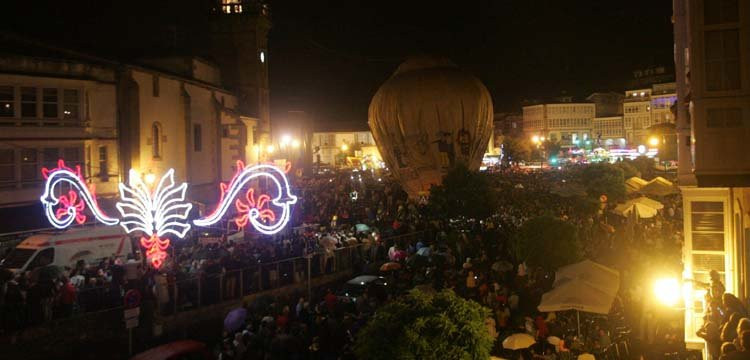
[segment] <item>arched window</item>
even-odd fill
[[[155,121],[152,126],[152,156],[155,158],[161,158],[161,125]]]

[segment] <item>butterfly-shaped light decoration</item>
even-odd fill
[[[128,234],[139,230],[144,233],[140,244],[148,248],[147,255],[151,257],[154,267],[160,267],[166,254],[165,250],[169,243],[169,239],[161,239],[170,234],[182,239],[190,228],[187,218],[193,204],[185,202],[187,183],[176,186],[174,180],[174,170],[171,169],[164,174],[153,193],[134,170],[130,170],[130,187],[120,182],[119,186],[121,201],[115,204],[122,216],[120,223]]]

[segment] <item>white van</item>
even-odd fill
[[[100,226],[98,227],[90,227],[76,228],[61,232],[46,232],[33,235],[20,242],[0,264],[3,267],[15,272],[31,270],[40,267],[50,265],[65,266],[73,268],[78,260],[85,260],[88,264],[113,255],[124,260],[132,251],[132,243],[130,238],[120,226]]]

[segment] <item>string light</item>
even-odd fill
[[[228,185],[223,183],[220,185],[221,193],[219,204],[213,213],[204,218],[198,219],[193,222],[195,225],[204,227],[212,225],[221,220],[228,209],[243,187],[252,180],[259,177],[268,177],[276,186],[277,196],[270,201],[273,205],[282,209],[280,214],[275,214],[274,218],[279,220],[270,225],[262,224],[263,216],[261,210],[255,207],[249,207],[247,213],[249,221],[258,232],[268,235],[272,235],[283,229],[290,219],[292,205],[296,203],[297,197],[291,194],[291,189],[287,178],[284,172],[276,166],[265,164],[256,165],[251,167],[246,167],[242,161],[237,161],[237,171]]]
[[[52,226],[58,229],[63,229],[68,227],[75,221],[81,224],[85,222],[86,216],[82,214],[87,205],[91,212],[97,220],[107,225],[116,225],[118,220],[107,216],[99,207],[94,193],[93,186],[90,188],[86,185],[81,174],[80,166],[76,166],[75,170],[65,166],[64,160],[60,159],[57,164],[58,166],[52,169],[42,168],[42,175],[46,179],[43,194],[40,199],[45,209],[45,215]],[[72,188],[67,195],[58,196],[54,195],[53,188],[63,184],[67,184]],[[63,204],[61,208],[55,209],[59,204]],[[80,196],[80,200],[77,204],[76,201]]]

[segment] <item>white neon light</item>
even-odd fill
[[[270,178],[277,188],[277,196],[271,200],[274,206],[282,208],[280,216],[277,214],[278,221],[270,225],[263,224],[260,220],[260,211],[255,208],[251,208],[249,212],[249,220],[257,231],[267,235],[271,235],[280,231],[289,222],[291,213],[291,206],[297,202],[297,197],[291,193],[288,180],[284,172],[275,166],[265,164],[261,164],[250,167],[246,167],[234,177],[228,186],[225,193],[215,211],[205,218],[194,220],[193,223],[198,226],[209,226],[216,223],[222,218],[241,190],[248,182],[255,178],[263,176]]]
[[[190,228],[190,224],[186,221],[193,204],[185,203],[187,182],[175,187],[174,176],[174,169],[170,169],[164,175],[159,182],[156,190],[152,193],[134,170],[130,170],[131,187],[120,182],[119,187],[121,199],[116,205],[123,218],[119,224],[129,233],[140,230],[149,235],[156,234],[159,238],[167,234],[172,234],[182,239]]]
[[[57,229],[62,229],[66,228],[72,224],[78,214],[79,208],[70,205],[67,209],[67,215],[60,218],[57,217],[54,207],[60,205],[60,198],[55,195],[52,190],[60,184],[65,183],[69,184],[80,196],[84,201],[97,220],[107,225],[116,225],[120,220],[108,217],[100,210],[94,196],[86,185],[82,181],[78,174],[65,167],[63,162],[58,162],[59,167],[51,170],[48,174],[43,194],[40,199],[45,209],[45,214],[50,223]]]

